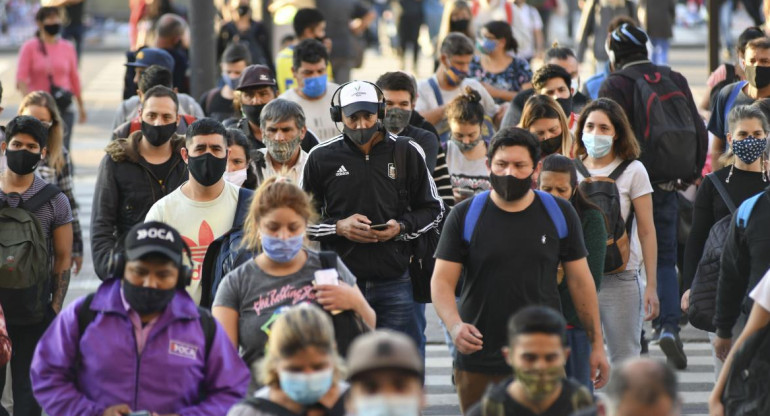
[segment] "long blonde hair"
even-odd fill
[[[53,168],[57,174],[61,172],[66,163],[63,147],[63,134],[64,124],[53,97],[48,93],[44,91],[33,91],[26,95],[22,100],[18,110],[18,115],[22,114],[24,110],[31,106],[38,106],[46,108],[49,112],[51,116],[51,126],[49,130],[47,141],[47,154],[46,158],[49,166]]]
[[[473,32],[474,28],[472,24],[473,20],[473,14],[469,2],[462,0],[456,0],[450,1],[444,6],[444,11],[442,17],[436,44],[436,51],[435,56],[440,57],[440,48],[443,41],[450,32],[450,28],[451,18],[454,13],[459,10],[466,10],[470,16],[471,22],[465,32],[461,32],[472,40],[476,39]]]
[[[259,366],[259,376],[263,385],[275,387],[279,385],[279,378],[277,369],[279,360],[289,358],[306,348],[313,347],[320,352],[330,356],[334,370],[334,382],[341,380],[344,372],[342,361],[337,352],[334,329],[330,316],[318,307],[311,304],[301,304],[289,308],[282,313],[271,327],[265,356]]]
[[[305,219],[308,224],[316,219],[316,214],[312,202],[311,197],[289,179],[282,176],[274,176],[264,181],[255,192],[244,225],[243,246],[252,251],[260,250],[260,240],[259,225],[260,219],[273,210],[284,207],[290,208]]]

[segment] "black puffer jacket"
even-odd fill
[[[727,216],[716,222],[711,229],[693,280],[690,295],[690,304],[688,312],[688,319],[693,326],[704,331],[714,332],[713,318],[716,312],[716,298],[721,260],[725,240],[729,231],[732,216]]]
[[[129,138],[112,141],[105,149],[106,153],[100,164],[94,195],[91,218],[91,241],[92,255],[95,271],[102,280],[106,278],[111,253],[114,248],[122,250],[123,239],[126,232],[135,224],[143,221],[151,206],[157,201],[170,193],[187,180],[188,176],[187,167],[180,156],[180,150],[184,145],[184,138],[177,135],[171,138],[172,152],[171,168],[165,178],[156,178],[147,163],[139,154],[138,143],[142,136],[141,132],[135,132]]]

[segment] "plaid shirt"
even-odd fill
[[[72,257],[78,257],[83,256],[83,240],[81,226],[79,220],[79,209],[73,193],[72,163],[69,153],[66,149],[62,149],[64,153],[65,163],[60,173],[57,173],[53,168],[48,165],[48,158],[43,160],[37,169],[37,175],[47,182],[57,186],[69,200],[72,213],[73,242]]]

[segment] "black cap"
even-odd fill
[[[648,40],[647,34],[640,28],[630,24],[625,23],[613,31],[609,37],[609,48],[614,52],[616,61],[624,61],[625,58],[634,55],[647,55],[647,48],[646,44]]]
[[[5,133],[6,141],[10,141],[16,134],[27,134],[34,138],[42,148],[46,147],[48,135],[48,128],[35,117],[23,115],[14,117],[6,126]]]
[[[274,77],[271,71],[267,66],[261,65],[251,65],[246,68],[241,75],[239,84],[236,89],[239,90],[243,90],[249,88],[263,86],[271,86],[275,87],[277,85]]]
[[[181,266],[183,257],[184,243],[181,236],[177,230],[165,223],[154,221],[140,223],[131,228],[125,238],[125,247],[126,257],[128,261],[137,260],[147,255],[154,254],[159,254],[167,257],[178,266]]]

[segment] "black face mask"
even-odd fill
[[[44,31],[50,36],[54,36],[58,35],[61,30],[61,24],[48,24],[43,26]]]
[[[374,136],[381,128],[380,122],[378,122],[370,128],[358,129],[351,129],[347,127],[348,126],[343,127],[343,133],[348,137],[355,143],[360,146],[362,146],[371,141]]]
[[[197,157],[188,156],[188,169],[193,178],[200,184],[203,186],[211,186],[218,182],[223,177],[227,164],[227,157],[219,158],[210,153],[206,153]]]
[[[238,15],[241,16],[245,16],[250,13],[250,6],[246,5],[241,5],[237,7]]]
[[[159,147],[167,143],[177,130],[177,124],[173,123],[157,126],[141,121],[141,131],[144,137],[152,146]]]
[[[540,141],[540,146],[541,150],[544,155],[548,155],[552,154],[556,152],[561,148],[562,140],[562,135],[557,136]]]
[[[266,104],[252,105],[248,105],[242,104],[241,107],[243,115],[247,118],[248,121],[257,126],[261,125],[260,124],[260,120],[261,112]]]
[[[760,89],[770,85],[770,67],[760,66],[746,66],[745,69],[746,79],[751,86],[755,88]]]
[[[556,100],[564,112],[565,116],[569,118],[572,112],[572,108],[573,106],[572,101],[572,97],[568,97],[570,98],[557,98]]]
[[[450,22],[449,31],[452,32],[466,32],[468,28],[470,23],[470,19],[461,19],[459,20],[451,20]]]
[[[13,172],[19,175],[26,175],[35,171],[41,161],[41,153],[33,153],[25,149],[20,150],[6,150],[6,159],[8,168]]]
[[[124,297],[132,309],[141,315],[146,315],[163,311],[172,300],[176,293],[176,288],[168,289],[158,289],[134,285],[125,280],[122,285]]]
[[[520,179],[510,175],[497,175],[490,173],[490,183],[495,192],[505,200],[511,202],[522,198],[532,187],[532,173],[526,179]]]

